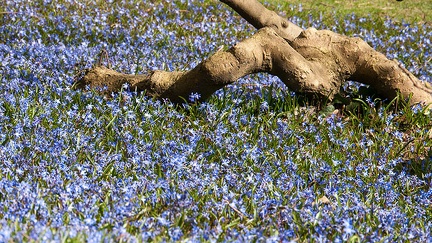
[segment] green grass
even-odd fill
[[[324,18],[333,18],[333,16],[345,16],[350,14],[354,14],[359,17],[366,17],[371,16],[374,18],[384,18],[389,17],[395,20],[403,21],[403,20],[409,23],[428,24],[432,24],[432,0],[405,0],[401,1],[391,0],[380,0],[376,1],[364,0],[326,0],[322,1],[308,0],[291,0],[287,1],[283,0],[270,0],[270,4],[279,4],[285,8],[285,6],[302,4],[304,10],[313,14],[320,13],[324,14]],[[296,15],[293,11],[290,15]]]

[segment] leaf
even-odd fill
[[[321,115],[325,115],[326,116],[330,115],[336,110],[333,104],[328,104],[330,105],[325,106],[320,112]]]

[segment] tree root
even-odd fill
[[[295,25],[262,6],[259,2],[252,0],[247,4],[242,0],[220,0],[231,6],[247,20],[259,29],[253,36],[240,42],[227,51],[219,51],[189,71],[180,72],[154,71],[148,74],[140,75],[123,74],[101,66],[86,70],[84,75],[75,83],[74,87],[83,88],[87,86],[108,92],[117,92],[127,83],[131,90],[139,92],[145,91],[147,95],[157,98],[166,98],[176,103],[185,102],[192,93],[199,93],[201,101],[206,99],[217,90],[236,81],[240,78],[253,73],[264,72],[277,76],[293,91],[320,98],[330,100],[338,93],[342,84],[349,80],[355,81],[371,86],[379,96],[392,100],[400,94],[412,104],[418,104],[427,105],[432,104],[432,88],[426,85],[403,67],[397,61],[387,59],[384,55],[376,51],[361,39],[344,36],[327,30],[318,30],[311,28],[304,30]]]

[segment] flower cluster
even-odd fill
[[[102,49],[108,53],[108,62],[117,70],[129,73],[140,73],[155,69],[177,70],[191,68],[222,45],[229,46],[250,34],[254,30],[223,5],[204,1],[144,1],[6,0],[1,8],[0,43],[0,242],[53,241],[73,240],[94,242],[109,241],[265,241],[273,242],[314,239],[318,241],[409,241],[426,242],[432,240],[432,167],[425,147],[430,147],[430,116],[407,110],[391,114],[384,108],[371,107],[363,117],[346,118],[335,114],[321,115],[310,109],[298,106],[296,98],[276,78],[261,74],[245,77],[235,84],[218,91],[208,102],[191,104],[186,107],[175,107],[169,102],[153,100],[126,90],[107,99],[93,92],[76,91],[69,88],[77,72],[98,62]],[[335,31],[357,34],[390,57],[399,59],[412,71],[426,81],[431,81],[431,26],[411,25],[384,20],[379,30],[368,27],[369,20],[350,16],[343,20],[334,19]],[[300,11],[294,21],[303,27],[310,22],[306,13]],[[323,20],[316,16],[312,24],[318,28],[325,28]],[[188,99],[195,101],[201,97],[194,92]]]

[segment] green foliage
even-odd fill
[[[6,10],[19,15],[1,13],[0,50],[0,132],[0,241],[32,242],[55,242],[228,241],[350,241],[427,241],[431,238],[432,220],[431,202],[432,156],[431,114],[420,107],[409,107],[404,100],[384,101],[372,95],[367,88],[354,83],[347,84],[334,101],[317,104],[291,92],[274,77],[260,74],[251,75],[219,91],[206,102],[175,107],[171,102],[158,101],[125,90],[109,99],[94,92],[73,91],[69,88],[77,70],[93,65],[102,50],[107,50],[114,69],[137,74],[152,69],[188,69],[223,45],[228,47],[254,30],[224,7],[212,1],[132,1],[31,1],[15,4],[9,0]],[[296,15],[295,21],[302,26],[331,27],[343,33],[360,35],[376,48],[401,61],[417,75],[430,80],[430,27],[416,24],[411,26],[386,20],[379,15],[364,18],[338,11],[333,18],[321,13],[326,7],[305,11],[307,4],[302,9],[282,4],[279,8]],[[345,1],[349,5],[363,1]]]
[[[289,9],[288,6],[296,6],[301,5],[305,13],[309,13],[313,15],[317,13],[322,14],[324,20],[331,24],[332,20],[335,16],[345,16],[353,14],[359,17],[364,17],[373,16],[374,19],[384,19],[389,17],[395,20],[402,21],[406,21],[410,23],[417,23],[422,24],[424,23],[431,24],[432,20],[432,2],[430,1],[419,0],[401,1],[392,0],[384,1],[379,1],[361,0],[349,1],[327,0],[323,1],[305,0],[293,0],[289,1],[277,0],[270,0],[271,5],[280,5],[282,9]],[[297,15],[297,12],[289,12],[288,16]]]

